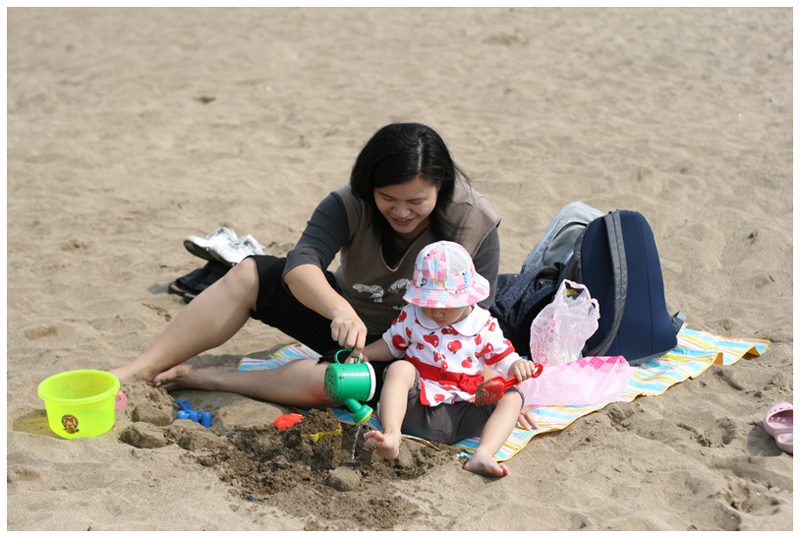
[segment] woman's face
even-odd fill
[[[438,192],[438,188],[428,180],[418,176],[414,179],[402,184],[373,189],[376,205],[383,216],[387,219],[393,230],[405,239],[410,240],[415,237],[430,224],[430,216],[436,204]]]

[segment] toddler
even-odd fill
[[[474,404],[477,386],[484,381],[483,370],[486,365],[498,376],[516,376],[519,382],[531,378],[536,364],[518,356],[509,340],[505,339],[495,319],[477,303],[489,296],[489,282],[476,272],[472,260],[466,250],[457,243],[441,241],[424,248],[417,257],[412,282],[404,296],[407,305],[382,338],[364,349],[361,359],[367,361],[388,361],[405,356],[405,360],[396,361],[387,368],[380,400],[380,417],[384,432],[372,431],[365,434],[366,446],[389,460],[399,456],[401,432],[434,441],[450,444],[462,439],[480,435],[480,443],[473,456],[464,466],[466,470],[488,476],[501,477],[509,474],[508,468],[493,457],[511,433],[524,402],[523,394],[515,387],[509,388],[498,402],[480,407]]]

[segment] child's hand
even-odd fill
[[[528,431],[539,428],[536,422],[533,414],[530,410],[526,409],[522,409],[518,417],[517,421],[522,428]]]
[[[537,364],[532,361],[521,359],[512,364],[508,374],[517,378],[518,382],[521,382],[530,378],[533,377],[537,370]]]

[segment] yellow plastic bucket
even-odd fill
[[[69,439],[80,437],[95,437],[107,432],[115,425],[115,411],[124,408],[128,399],[120,389],[120,382],[114,375],[107,372],[92,370],[75,370],[54,375],[44,380],[37,388],[38,395],[44,400],[50,429],[61,437]]]

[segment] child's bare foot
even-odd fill
[[[402,438],[400,433],[395,434],[389,433],[383,433],[377,430],[372,430],[364,434],[366,448],[373,450],[379,455],[389,460],[397,459]]]
[[[483,476],[500,478],[509,475],[510,471],[505,464],[496,462],[492,456],[486,456],[477,452],[463,465],[463,469]]]
[[[153,382],[154,386],[170,390],[182,388],[188,388],[206,390],[214,390],[216,382],[223,371],[228,371],[232,369],[236,369],[236,365],[225,362],[199,366],[184,364],[177,365],[155,376]]]

